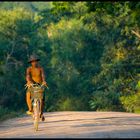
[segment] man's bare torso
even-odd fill
[[[27,70],[27,74],[30,78],[31,81],[34,81],[38,83],[42,83],[43,79],[42,80],[42,75],[45,75],[43,73],[43,69],[40,67],[28,67]]]

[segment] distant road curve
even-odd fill
[[[26,115],[22,117],[10,119],[5,121],[0,124],[0,138],[140,138],[140,114],[127,113],[121,112],[90,112],[82,111],[78,112],[70,111],[66,111],[62,112],[49,112],[44,114],[46,119],[45,122],[40,122],[39,129],[39,131],[35,132],[33,128],[33,121],[31,117]]]

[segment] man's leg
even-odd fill
[[[42,100],[41,110],[41,114],[43,114],[43,113],[45,102],[46,101]]]
[[[26,101],[28,106],[29,112],[32,112],[32,108],[31,99],[31,93],[28,91],[27,90],[26,97]]]
[[[43,96],[41,107],[41,117],[43,122],[45,119],[45,118],[43,114],[44,107],[45,103],[45,96]]]

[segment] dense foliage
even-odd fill
[[[25,95],[26,91],[24,87],[26,82],[25,77],[26,68],[29,66],[27,62],[29,57],[32,53],[38,54],[41,60],[40,64],[45,68],[46,80],[49,86],[49,92],[47,89],[45,111],[78,110],[92,110],[117,111],[140,112],[140,85],[139,76],[140,45],[139,31],[140,27],[140,22],[138,17],[140,12],[140,2],[44,2],[40,3],[34,2],[16,2],[11,5],[7,2],[1,2],[0,5],[1,8],[0,13],[0,98],[0,107],[2,111],[0,113],[11,111],[26,110],[27,106],[25,100]],[[136,33],[135,35],[132,31]]]

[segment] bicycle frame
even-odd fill
[[[31,101],[33,102],[32,106],[33,104],[33,114],[34,126],[36,132],[38,129],[38,124],[40,119],[41,111],[41,106],[43,97],[44,87],[44,86],[36,84],[32,84],[30,88],[31,94]]]

